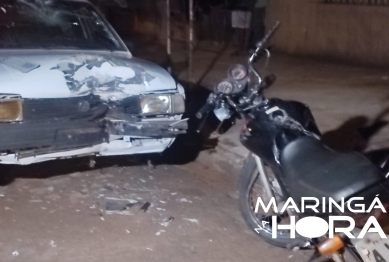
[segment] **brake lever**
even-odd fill
[[[237,106],[228,95],[224,97],[226,98],[228,104],[231,106],[236,109],[237,107]]]
[[[197,133],[201,133],[201,131],[203,128],[205,124],[210,112],[208,111],[204,117],[203,118],[201,122],[196,131]]]

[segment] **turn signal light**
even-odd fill
[[[23,113],[22,104],[21,100],[5,100],[1,101],[0,99],[0,122],[5,122],[22,121],[23,119]]]
[[[340,236],[339,235],[335,235],[334,238],[328,239],[323,242],[318,246],[318,250],[320,254],[324,256],[333,254],[335,252],[340,250],[345,246],[344,242]]]

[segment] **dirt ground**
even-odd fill
[[[183,165],[150,165],[144,160],[135,161],[123,158],[111,158],[99,160],[95,169],[88,170],[88,159],[70,160],[40,164],[30,167],[13,168],[9,171],[15,180],[0,190],[0,247],[1,261],[83,261],[87,262],[108,261],[253,261],[264,258],[268,261],[303,261],[304,252],[292,252],[267,245],[260,240],[246,227],[238,212],[236,187],[237,177],[224,170],[232,170],[230,165],[224,163],[214,164],[218,160],[205,151],[196,161]],[[151,204],[147,211],[140,210],[147,202]],[[119,211],[122,204],[130,206],[124,211]]]
[[[237,137],[240,128],[233,128],[216,148],[202,151],[196,160],[181,164],[154,164],[146,158],[116,157],[97,159],[97,165],[92,169],[88,168],[89,159],[55,161],[24,167],[0,167],[5,183],[0,189],[0,261],[80,261],[86,262],[123,261],[275,261],[307,261],[309,252],[303,251],[293,252],[268,245],[252,233],[241,218],[237,203],[237,179],[245,151],[239,145]],[[278,75],[278,81],[266,95],[303,101],[311,107],[319,126],[334,147],[350,148],[357,144],[365,150],[381,149],[389,146],[386,124],[389,92],[387,71],[323,63],[308,59],[298,59],[277,55],[269,68]],[[221,53],[198,50],[195,56],[195,78],[204,86],[211,87],[214,82],[224,77],[230,64],[246,62],[244,57],[232,58],[227,52]],[[357,129],[361,127],[370,128],[366,133],[368,143],[360,145]],[[185,78],[187,71],[183,69],[177,73],[179,78]],[[177,53],[176,62],[182,58]],[[127,207],[126,211],[117,211]]]

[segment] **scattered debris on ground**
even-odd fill
[[[156,233],[156,236],[162,235],[160,234],[166,232],[165,230],[160,230]]]
[[[167,227],[170,223],[170,222],[174,220],[174,217],[169,217],[167,220],[161,223],[162,226]]]
[[[114,211],[123,211],[130,208],[140,204],[139,201],[130,199],[126,199],[110,198],[106,198],[107,202],[106,203],[106,210],[107,212]]]
[[[142,211],[146,212],[151,205],[151,203],[147,202],[139,209]]]
[[[192,203],[192,201],[185,198],[182,198],[178,201],[183,202]]]
[[[197,219],[185,218],[183,219],[186,220],[192,223],[194,223],[199,224],[199,223]]]

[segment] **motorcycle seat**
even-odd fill
[[[332,198],[339,203],[343,196],[346,200],[359,192],[384,180],[385,174],[362,155],[356,152],[345,153],[337,152],[327,147],[319,140],[309,137],[303,137],[292,142],[285,147],[281,154],[281,163],[285,181],[288,186],[287,189],[294,200],[300,202],[302,197]]]

